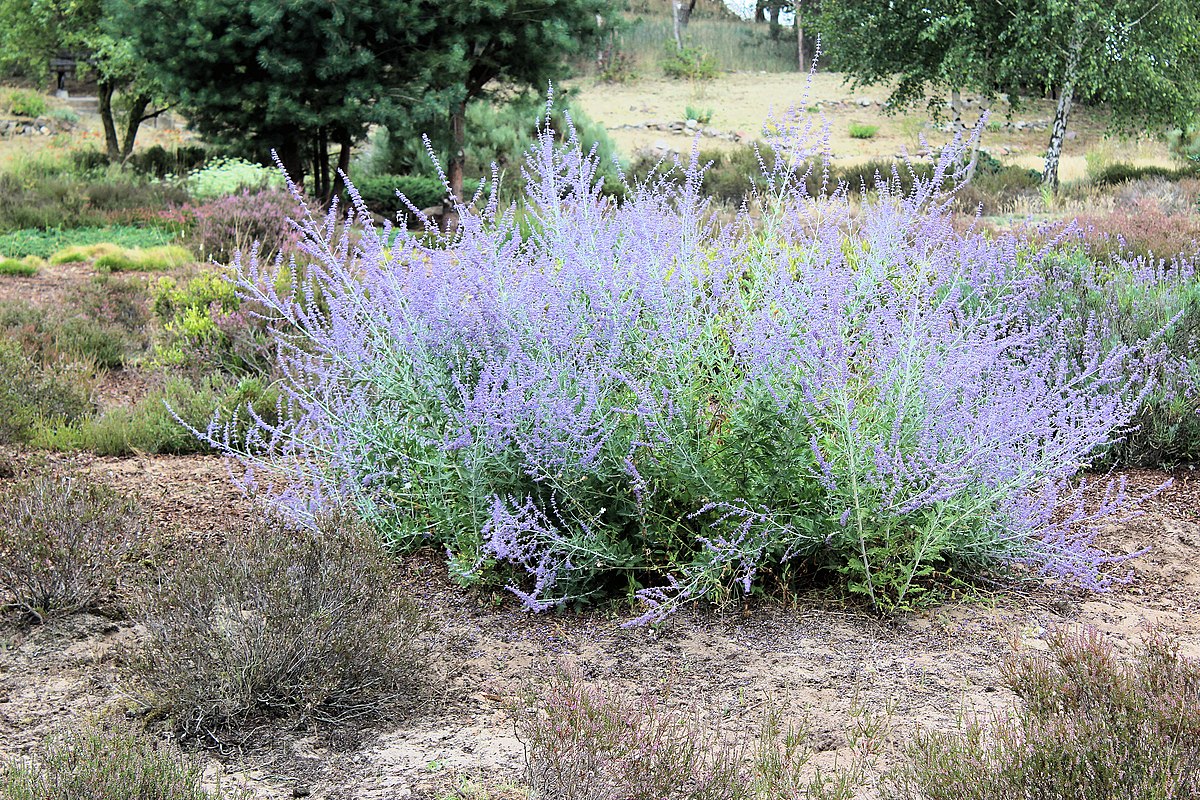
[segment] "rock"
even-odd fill
[[[688,119],[684,124],[687,129],[692,130],[696,129],[698,126],[698,121],[694,119]]]
[[[874,101],[869,98],[862,98],[857,101],[858,105],[862,107],[869,107],[873,105]]]

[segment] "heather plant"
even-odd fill
[[[434,626],[397,585],[391,560],[376,534],[359,525],[330,517],[310,531],[297,532],[267,520],[243,536],[231,536],[225,549],[211,557],[163,570],[145,597],[139,616],[146,630],[143,650],[133,658],[135,693],[146,706],[168,715],[177,732],[209,743],[236,740],[248,725],[264,719],[289,717],[296,721],[342,721],[368,718],[401,701],[422,696],[436,670]]]
[[[630,187],[628,199],[614,203],[595,182],[596,164],[577,145],[559,150],[547,134],[530,153],[524,217],[465,206],[456,236],[439,240],[375,227],[367,210],[356,204],[354,238],[335,214],[305,221],[303,278],[289,262],[238,261],[238,289],[274,318],[286,414],[281,425],[255,424],[246,443],[210,427],[208,438],[244,458],[247,483],[301,525],[342,502],[352,505],[401,549],[433,544],[445,549],[457,580],[506,584],[531,610],[621,591],[645,602],[644,622],[662,617],[683,600],[770,588],[770,576],[833,576],[880,611],[912,603],[947,578],[1015,567],[1100,590],[1123,576],[1092,538],[1128,501],[1118,486],[1100,507],[1082,508],[1075,474],[1126,425],[1138,406],[1140,388],[1124,374],[1130,351],[1088,326],[1080,337],[1074,320],[1032,310],[1048,250],[1025,254],[1018,232],[994,238],[955,228],[938,189],[959,156],[948,148],[929,182],[917,178],[910,196],[897,196],[886,183],[853,204],[846,188],[813,199],[796,175],[820,153],[794,138],[812,119],[801,114],[784,122],[758,217],[718,226],[699,195],[700,171],[694,164],[682,185],[666,180]]]
[[[270,258],[288,248],[297,237],[287,221],[298,214],[297,204],[290,194],[274,188],[253,191],[247,189],[199,203],[189,204],[164,216],[178,222],[187,232],[188,244],[206,260],[224,264],[231,260],[236,252],[247,251],[257,244],[264,258]]]
[[[64,451],[81,450],[104,456],[119,456],[141,453],[180,455],[211,452],[211,445],[189,433],[188,427],[204,426],[215,419],[229,426],[234,433],[244,435],[252,421],[249,408],[254,407],[263,420],[278,421],[276,411],[278,395],[275,389],[258,379],[250,377],[232,380],[218,373],[192,379],[177,375],[169,376],[161,387],[153,390],[130,406],[116,406],[99,414],[68,420],[61,419],[45,420],[34,426],[28,437],[29,443],[38,448]]]
[[[4,800],[243,800],[247,794],[204,788],[203,766],[198,759],[185,756],[166,742],[122,722],[104,720],[78,727],[65,727],[52,734],[27,758],[0,767],[0,797]]]
[[[63,362],[73,359],[90,366],[102,368],[119,368],[134,358],[144,340],[117,323],[72,308],[50,311],[21,302],[0,303],[0,332],[12,340],[20,343],[23,350],[34,362],[29,368],[53,369],[57,366],[66,366]]]
[[[44,360],[30,352],[17,340],[5,335],[0,337],[0,444],[26,443],[40,426],[48,421],[67,423],[82,418],[91,411],[90,391],[95,371],[87,365],[56,356]]]
[[[110,490],[77,477],[37,476],[0,489],[0,608],[18,612],[23,618],[42,622],[49,613],[67,613],[95,606],[113,587],[119,563],[143,532],[140,516],[131,503],[116,496]]]
[[[876,744],[850,732],[854,753],[849,763],[822,769],[811,763],[813,752],[807,728],[785,722],[776,710],[765,715],[759,726],[748,725],[733,734],[722,731],[696,709],[682,709],[671,703],[667,692],[629,696],[585,683],[578,675],[568,670],[551,679],[518,710],[517,735],[524,746],[527,784],[537,796],[577,800],[742,800],[785,798],[824,800],[851,800],[866,781],[865,766]]]
[[[1178,649],[1159,632],[1148,635],[1137,658],[1128,662],[1095,630],[1078,633],[1057,632],[1049,642],[1049,653],[1020,654],[1007,664],[1004,681],[1020,698],[1013,710],[990,723],[975,717],[965,718],[955,733],[919,733],[909,746],[909,761],[894,777],[898,797],[931,800],[1004,800],[1035,797],[1093,800],[1183,800],[1200,794],[1200,662],[1180,656]]]
[[[226,276],[216,271],[205,271],[183,282],[168,278],[161,279],[154,289],[153,308],[163,334],[156,348],[156,358],[162,365],[205,371],[217,370],[234,376],[267,375],[273,371],[274,346],[270,336],[270,323],[267,315],[258,313],[253,301],[242,302]]]

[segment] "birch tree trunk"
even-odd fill
[[[1059,171],[1063,142],[1065,138],[1070,113],[1072,109],[1073,97],[1083,43],[1083,34],[1081,20],[1077,19],[1072,31],[1068,47],[1067,58],[1053,124],[1042,177],[1042,184],[1057,192],[1059,185]]]
[[[951,94],[951,99],[950,103],[953,116],[953,121],[957,132],[964,142],[969,142],[970,150],[964,178],[964,182],[970,182],[974,177],[977,169],[979,154],[979,141],[973,138],[974,134],[974,129],[967,126],[963,117],[963,106],[960,89],[952,89]],[[982,105],[980,111],[980,119],[988,110],[988,105]]]

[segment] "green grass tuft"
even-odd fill
[[[145,249],[133,249],[106,253],[95,258],[95,267],[102,272],[133,272],[164,271],[179,267],[194,261],[192,254],[182,247],[174,245],[167,245]]]
[[[849,126],[849,134],[851,138],[864,140],[873,138],[878,132],[880,126],[858,123],[851,123]]]
[[[10,258],[0,259],[0,275],[16,276],[23,277],[31,277],[37,273],[37,268],[36,263],[32,263],[27,260],[18,260]]]

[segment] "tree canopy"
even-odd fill
[[[340,147],[338,168],[346,169],[351,148],[376,123],[398,130],[434,118],[436,108],[455,125],[462,125],[464,103],[497,85],[544,85],[600,23],[597,14],[607,10],[608,0],[483,0],[437,3],[427,0],[380,0],[371,4],[344,0],[194,0],[105,0],[114,24],[124,30],[140,60],[153,65],[167,93],[175,99],[195,129],[210,138],[259,150],[275,149],[294,179],[313,171],[319,195],[330,190],[330,144]]]
[[[1045,183],[1057,187],[1059,158],[1074,101],[1106,105],[1114,130],[1137,130],[1149,126],[1186,126],[1200,110],[1200,7],[1192,0],[823,0],[819,25],[837,66],[862,85],[898,81],[888,103],[892,109],[903,109],[926,99],[940,107],[946,95],[969,89],[991,100],[1002,96],[1015,107],[1024,96],[1054,96],[1058,101],[1043,176]]]
[[[152,101],[160,92],[152,70],[136,57],[120,30],[110,24],[101,0],[0,0],[0,18],[5,22],[0,28],[0,67],[39,77],[47,72],[50,58],[66,53],[79,60],[81,68],[95,71],[100,114],[105,134],[107,154],[113,162],[122,162],[131,154],[140,124],[164,111],[163,106],[151,111]],[[117,114],[118,100],[122,101],[124,115]],[[118,116],[123,116],[122,131],[118,131]]]

